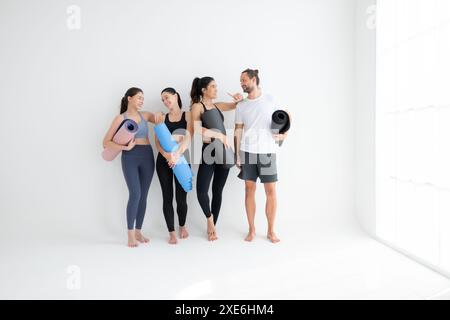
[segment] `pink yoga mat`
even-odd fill
[[[120,145],[127,145],[134,137],[138,129],[138,125],[135,121],[130,119],[127,119],[122,122],[114,135],[113,140],[116,143]],[[116,149],[110,148],[105,148],[102,153],[103,159],[107,161],[111,161],[116,158],[121,151]]]

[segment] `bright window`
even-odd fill
[[[445,271],[450,272],[450,0],[378,0],[377,7],[376,130],[376,229],[377,236],[422,260]]]

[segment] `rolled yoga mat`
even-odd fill
[[[134,120],[130,119],[125,119],[121,123],[113,137],[113,142],[123,146],[128,144],[134,137],[138,129],[138,124]],[[107,161],[111,161],[116,158],[121,151],[113,148],[105,148],[102,153],[103,159]]]
[[[226,168],[232,168],[235,164],[235,158],[233,150],[230,148],[225,148],[222,142],[218,140],[214,140],[215,146],[215,159],[216,163],[221,164]],[[202,114],[201,118],[206,127],[210,128],[211,130],[215,129],[220,131],[222,134],[226,135],[226,131],[220,113],[220,111],[214,108],[207,111]]]
[[[193,174],[192,170],[187,161],[184,155],[181,155],[176,165],[172,168],[175,176],[182,187],[183,187],[184,191],[188,192],[192,190],[192,180]],[[179,147],[178,143],[175,141],[165,123],[160,123],[153,128],[161,146],[165,152],[175,152]]]
[[[272,122],[271,126],[272,132],[276,134],[278,133],[283,134],[287,132],[290,128],[290,120],[289,115],[286,111],[282,110],[276,110],[272,115]],[[279,141],[279,146],[282,146],[283,142],[284,141]]]

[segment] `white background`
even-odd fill
[[[40,298],[267,299],[426,298],[442,296],[450,286],[449,280],[385,247],[367,235],[375,232],[374,152],[375,90],[375,31],[366,26],[373,13],[367,10],[375,0],[193,1],[22,1],[0,1],[0,143],[2,150],[0,161],[0,298]],[[205,238],[205,219],[193,191],[188,194],[188,226],[191,237],[175,246],[168,246],[159,181],[155,173],[149,194],[144,230],[152,242],[132,250],[126,247],[125,213],[128,194],[118,158],[109,164],[101,159],[102,139],[113,118],[119,111],[119,101],[128,87],[137,86],[145,91],[145,111],[165,111],[159,95],[164,87],[173,86],[180,92],[187,111],[191,83],[195,76],[213,76],[219,85],[219,100],[228,100],[226,93],[240,91],[239,78],[241,71],[248,67],[260,69],[262,88],[293,114],[293,125],[288,138],[279,152],[279,167],[277,232],[283,241],[274,246],[265,239],[264,194],[260,184],[257,193],[257,238],[250,244],[243,241],[247,228],[244,205],[244,185],[232,168],[224,193],[218,229],[219,240],[210,244]],[[81,7],[81,29],[67,29],[67,9],[71,4]],[[232,129],[234,112],[226,113],[226,126]]]
[[[61,231],[79,236],[87,232],[125,232],[125,210],[128,193],[120,167],[120,157],[110,164],[101,159],[101,141],[112,119],[118,112],[119,101],[128,87],[137,86],[145,90],[145,111],[166,111],[160,100],[160,91],[167,86],[173,86],[180,92],[187,110],[189,102],[188,92],[194,76],[214,76],[219,86],[219,100],[229,100],[225,91],[238,92],[240,72],[248,67],[260,69],[262,89],[272,94],[281,105],[292,112],[294,124],[288,140],[280,151],[278,195],[280,227],[305,221],[346,224],[354,220],[353,168],[354,164],[354,69],[354,1],[346,0],[304,1],[236,1],[154,1],[2,1],[0,13],[1,65],[1,144],[4,151],[0,161],[1,185],[0,220],[9,231],[28,229],[37,234]],[[244,187],[235,168],[231,171],[224,193],[220,224],[239,220],[239,227],[245,230]],[[144,228],[164,229],[161,194],[158,178],[155,174],[148,197],[147,213]],[[66,23],[68,16],[66,9],[71,3],[81,7],[81,30],[68,30]],[[191,192],[188,198],[188,225],[196,221],[203,224],[203,217],[195,193]],[[264,194],[258,191],[258,220],[264,222]],[[234,112],[226,114],[226,126],[232,129]]]

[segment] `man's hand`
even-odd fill
[[[280,142],[285,140],[287,137],[288,133],[287,132],[283,134],[277,133],[279,134],[274,134],[272,135],[276,142]]]

